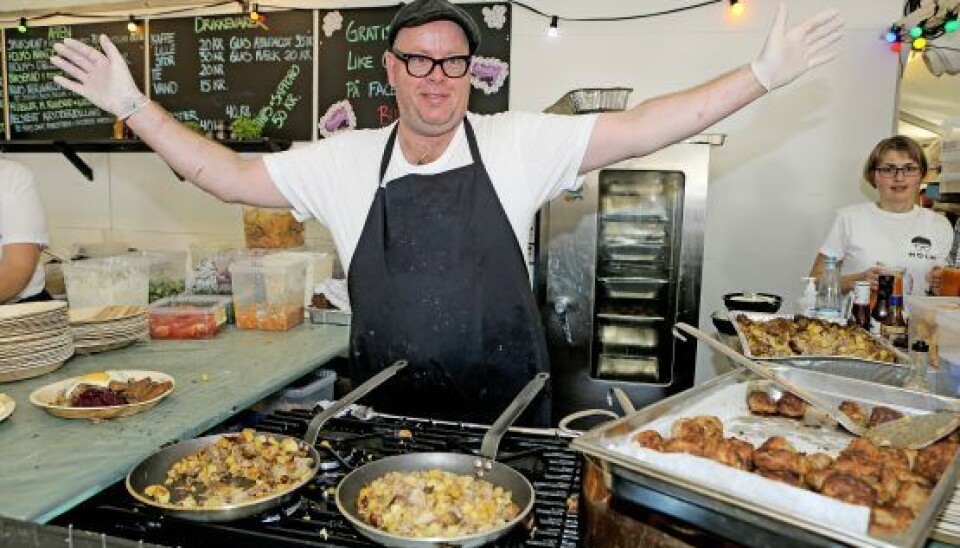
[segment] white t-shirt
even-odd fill
[[[882,210],[874,203],[863,203],[841,208],[838,212],[832,227],[820,249],[821,254],[842,259],[841,274],[859,273],[879,263],[889,266],[907,267],[907,276],[903,283],[905,294],[924,295],[928,287],[926,275],[933,266],[945,264],[953,240],[953,230],[945,217],[917,206],[907,213],[893,213]]]
[[[39,196],[34,185],[33,175],[28,169],[12,161],[0,160],[0,256],[2,258],[3,246],[16,243],[33,243],[46,247],[49,243],[45,219]],[[45,281],[43,265],[38,265],[28,285],[13,301],[34,295],[43,290]]]
[[[597,115],[569,116],[516,112],[508,112],[492,115],[467,114],[476,136],[481,157],[517,238],[521,251],[526,250],[531,224],[539,207],[562,191],[575,189],[583,182],[578,174]],[[300,220],[316,218],[330,229],[342,264],[348,269],[377,189],[382,154],[394,125],[374,130],[355,130],[304,146],[264,157],[266,168],[278,189],[292,205],[294,215]],[[462,123],[450,144],[438,160],[422,166],[412,165],[405,160],[397,139],[384,179],[385,184],[409,173],[430,174],[448,171],[471,163],[469,148]]]

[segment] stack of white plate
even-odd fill
[[[144,306],[128,305],[113,305],[109,306],[74,309],[69,309],[69,321],[77,354],[88,354],[121,348],[139,340],[149,339],[148,309]]]
[[[60,301],[28,303],[0,306],[0,382],[8,382],[38,376],[59,368],[74,352],[73,340],[68,324],[67,303]]]

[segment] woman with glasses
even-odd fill
[[[865,161],[863,176],[870,185],[877,189],[880,198],[876,201],[848,206],[840,209],[812,267],[810,276],[820,276],[826,257],[836,257],[841,263],[841,289],[849,292],[856,281],[869,281],[873,290],[877,289],[879,272],[882,266],[905,267],[904,290],[905,294],[925,294],[930,286],[930,276],[935,267],[945,264],[953,239],[953,231],[948,221],[940,215],[917,205],[921,181],[927,173],[928,165],[920,145],[907,136],[896,136],[880,140]]]

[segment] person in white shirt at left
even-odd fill
[[[44,269],[40,261],[41,252],[49,243],[46,222],[39,196],[35,187],[33,174],[24,166],[10,160],[0,160],[0,304],[35,301],[50,300],[50,296],[44,288],[45,284]]]

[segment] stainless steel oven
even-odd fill
[[[624,389],[638,407],[692,386],[695,368],[695,344],[678,342],[669,332],[675,321],[698,322],[707,183],[710,148],[723,143],[722,135],[701,135],[640,159],[629,160],[588,174],[580,192],[566,193],[543,207],[540,217],[535,286],[539,297],[552,361],[555,420],[580,409],[606,407],[610,388],[616,386]]]

